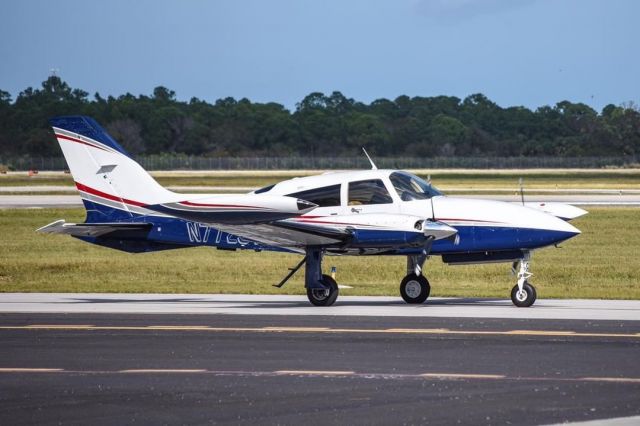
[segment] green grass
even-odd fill
[[[82,209],[0,210],[0,231],[2,238],[0,249],[0,292],[133,292],[303,294],[301,273],[281,290],[271,287],[285,275],[288,268],[299,261],[299,256],[275,253],[227,252],[203,247],[134,255],[94,246],[68,236],[36,234],[33,230],[56,219],[64,218],[70,221],[83,221],[84,213]],[[561,249],[547,248],[534,253],[532,267],[534,274],[532,280],[542,298],[593,298],[640,299],[640,208],[590,208],[590,214],[574,222],[583,234],[563,244]],[[477,296],[506,298],[515,281],[508,264],[461,266],[446,266],[435,256],[427,262],[426,269],[434,296]],[[325,270],[336,265],[338,283],[355,286],[341,291],[346,295],[397,295],[399,282],[405,273],[405,258],[399,257],[326,257]]]

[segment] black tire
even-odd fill
[[[523,286],[523,291],[524,295],[520,295],[518,285],[514,286],[511,292],[511,299],[514,305],[518,307],[529,307],[533,305],[536,300],[537,296],[536,290],[532,285],[527,282],[525,282]]]
[[[339,290],[338,286],[336,282],[331,276],[327,275],[322,275],[322,282],[329,287],[328,290],[328,295],[324,289],[307,288],[307,295],[310,302],[315,306],[330,306],[334,304],[339,294]]]
[[[400,292],[401,296],[406,303],[413,304],[421,304],[428,299],[430,292],[430,285],[426,277],[422,275],[418,276],[414,274],[408,274],[402,281],[400,285]]]

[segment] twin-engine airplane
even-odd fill
[[[154,251],[194,246],[213,246],[219,249],[240,249],[282,251],[304,255],[303,260],[276,286],[281,287],[300,267],[305,266],[305,285],[309,301],[315,306],[330,306],[336,301],[340,289],[333,278],[322,273],[323,255],[393,255],[407,257],[407,273],[400,285],[400,295],[409,304],[423,303],[430,295],[430,285],[423,273],[423,265],[430,256],[439,255],[446,264],[462,264],[496,262],[513,262],[518,281],[511,291],[511,299],[516,306],[529,307],[536,301],[536,290],[529,282],[530,253],[536,249],[557,244],[581,233],[567,221],[587,213],[571,205],[527,203],[523,205],[502,202],[448,197],[420,178],[404,171],[377,170],[372,162],[372,170],[339,172],[287,180],[246,194],[228,195],[180,194],[169,191],[160,185],[93,119],[82,115],[53,118],[51,123],[87,212],[86,222],[74,224],[59,220],[41,228],[40,232],[68,234],[90,243],[133,253]]]

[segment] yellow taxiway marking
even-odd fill
[[[454,330],[442,328],[423,329],[403,328],[373,329],[349,328],[307,327],[214,327],[203,325],[160,325],[138,326],[107,326],[85,325],[66,325],[34,324],[36,325],[12,326],[0,326],[0,330],[81,330],[134,331],[195,331],[218,332],[247,332],[270,333],[327,333],[344,334],[348,333],[359,334],[421,334],[444,335],[517,336],[581,337],[632,338],[640,338],[640,333],[605,333],[550,330],[510,330],[506,331],[490,330]]]
[[[93,327],[92,325],[78,325],[50,324],[46,324],[42,325],[30,325],[19,327],[22,328],[28,328],[39,329],[43,328],[52,329],[63,329],[61,330],[70,329],[85,329]]]
[[[263,331],[286,332],[327,332],[333,330],[327,327],[265,327],[258,330]]]
[[[507,377],[503,375],[485,374],[467,374],[445,373],[427,373],[419,375],[422,377],[433,378],[454,379],[458,378],[469,379],[504,379]]]
[[[274,372],[277,374],[286,375],[353,375],[356,373],[353,371],[334,371],[312,370],[279,370]]]
[[[122,370],[116,371],[119,373],[203,373],[209,371],[205,369],[125,369],[127,370]]]

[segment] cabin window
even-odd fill
[[[399,197],[404,201],[421,200],[430,198],[441,194],[437,189],[417,176],[404,172],[394,172],[389,177],[390,180]]]
[[[391,197],[382,180],[378,179],[373,179],[371,180],[367,180],[352,182],[349,183],[348,196],[348,205],[388,204],[393,202]]]
[[[288,196],[297,198],[311,202],[316,204],[320,207],[325,207],[340,206],[340,184],[330,186],[312,189],[290,194]]]

